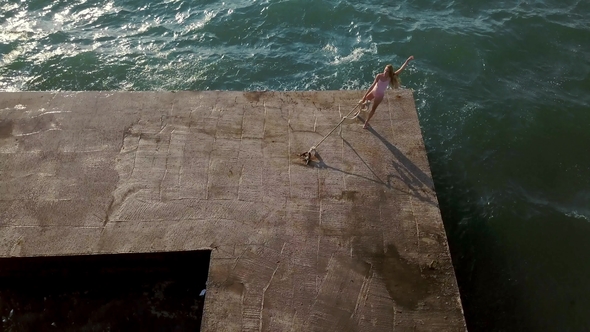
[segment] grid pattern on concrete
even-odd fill
[[[371,122],[371,129],[362,129],[362,120],[348,120],[318,148],[318,155],[308,167],[297,157],[326,135],[355,104],[362,92],[356,91],[286,92],[162,92],[0,93],[0,256],[66,255],[213,249],[203,327],[207,331],[433,331],[465,331],[459,296],[411,90],[390,90]]]

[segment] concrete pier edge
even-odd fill
[[[360,98],[362,91],[243,92],[229,91],[131,92],[0,92],[0,257],[80,255],[199,250],[212,250],[202,331],[410,331],[466,331],[457,284],[411,90],[389,90],[367,129],[361,128],[367,112],[361,112],[359,119],[348,120],[318,147],[317,155],[307,167],[297,155],[307,151],[335,126]]]

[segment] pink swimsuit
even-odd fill
[[[372,91],[374,97],[383,97],[388,86],[390,82],[390,80],[388,79],[384,81],[383,81],[379,79],[376,84]]]

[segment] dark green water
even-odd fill
[[[403,85],[413,89],[465,308],[470,331],[590,331],[590,2],[586,0],[504,1],[313,1],[309,0],[257,1],[191,1],[102,0],[14,1],[0,0],[0,91],[49,90],[308,90],[365,89],[386,63],[400,64],[411,54],[417,59],[402,75]]]

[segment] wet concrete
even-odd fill
[[[264,330],[347,331],[456,331],[465,330],[460,300],[411,91],[389,91],[371,122],[369,131],[362,128],[362,119],[348,120],[317,148],[317,155],[307,167],[299,157],[333,128],[361,97],[361,91],[283,92],[163,92],[0,93],[0,256],[41,256],[172,251],[212,249],[207,295],[202,331]]]

